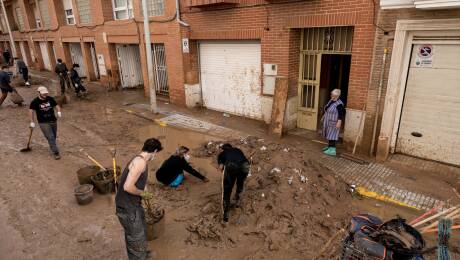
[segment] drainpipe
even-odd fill
[[[189,27],[189,24],[181,20],[180,9],[180,0],[176,0],[176,21],[180,24],[186,27]]]
[[[373,154],[375,143],[377,127],[378,119],[380,111],[380,106],[382,89],[383,85],[384,75],[385,69],[385,65],[388,53],[388,48],[385,48],[384,51],[382,62],[382,66],[380,76],[378,90],[377,100],[376,107],[377,105],[376,110],[373,127],[372,140],[370,151],[370,155],[372,156]]]
[[[9,35],[10,41],[11,49],[13,57],[17,57],[16,47],[15,44],[12,33],[9,22],[8,18],[4,4],[4,0],[0,0],[1,2],[4,18],[6,23]],[[8,60],[7,62],[9,62]]]

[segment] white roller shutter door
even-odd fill
[[[86,69],[84,61],[81,47],[80,43],[70,43],[69,45],[71,54],[72,62],[75,64],[79,64],[80,68],[76,69],[79,74],[80,77],[86,77]],[[68,66],[70,67],[73,65],[71,64]]]
[[[261,49],[260,42],[246,41],[225,41],[221,42],[201,42],[199,46],[200,48],[200,62],[202,93],[204,106],[211,109],[226,112],[237,115],[258,119],[262,119],[261,88],[260,78],[261,74]]]
[[[50,58],[48,50],[47,42],[39,42],[39,44],[43,61],[45,69],[51,71],[52,71],[51,63],[50,62]]]
[[[122,86],[124,88],[130,88],[139,86],[143,84],[142,68],[141,66],[139,45],[117,44],[116,47],[121,78]]]
[[[460,165],[460,44],[435,44],[433,48],[433,56],[432,67],[422,67],[416,64],[419,45],[414,45],[413,54],[410,65],[398,136],[396,148],[397,152],[456,165]]]

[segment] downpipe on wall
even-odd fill
[[[181,20],[180,9],[180,0],[176,0],[176,21],[183,26],[188,27],[189,27],[189,24]]]
[[[372,139],[370,151],[370,156],[372,156],[374,151],[376,135],[377,127],[378,120],[380,111],[381,96],[382,92],[383,84],[385,69],[386,61],[388,53],[388,48],[386,47],[385,46],[382,61],[381,73],[380,74],[378,90],[376,106],[376,111],[374,119],[372,137]]]

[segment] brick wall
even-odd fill
[[[396,28],[396,23],[398,20],[433,19],[441,19],[456,18],[460,17],[460,10],[427,10],[405,9],[401,9],[399,10],[381,10],[378,15],[378,24],[380,28],[376,31],[375,38],[375,43],[373,52],[372,71],[369,87],[369,92],[367,100],[367,113],[364,130],[362,146],[362,152],[369,153],[371,147],[373,127],[376,112],[377,104],[378,89],[382,67],[384,48],[388,48],[389,51],[384,68],[384,76],[382,84],[382,93],[376,134],[377,138],[380,131],[381,119],[383,113],[385,96],[388,76],[390,66],[394,35],[394,32]]]
[[[367,91],[369,79],[375,28],[373,24],[374,8],[372,0],[336,1],[330,0],[298,1],[276,4],[272,4],[259,0],[247,0],[241,1],[235,6],[214,7],[205,9],[189,8],[187,2],[182,0],[182,15],[184,20],[191,25],[190,30],[190,38],[196,41],[207,39],[227,39],[231,40],[246,39],[260,39],[262,47],[262,63],[273,63],[278,65],[278,75],[290,78],[289,96],[297,96],[297,85],[299,58],[300,28],[323,26],[345,26],[350,25],[355,27],[354,35],[348,102],[348,108],[361,109],[367,97]]]

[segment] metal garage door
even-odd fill
[[[22,56],[22,60],[24,61],[27,66],[29,66],[28,61],[26,50],[26,47],[24,46],[24,42],[19,42],[19,44]]]
[[[142,68],[141,67],[140,54],[139,45],[133,45],[117,44],[116,47],[121,77],[122,87],[125,88],[135,87],[139,86],[143,84]]]
[[[460,165],[460,50],[460,44],[438,44],[436,45],[414,45],[409,71],[396,147],[395,151],[423,158],[453,164]]]
[[[211,109],[222,111],[251,118],[262,119],[261,98],[261,86],[260,82],[261,70],[261,47],[259,42],[240,41],[224,42],[201,42],[199,47],[200,49],[200,60],[202,93],[204,106]]]
[[[71,56],[73,64],[74,63],[79,64],[80,67],[77,69],[77,73],[78,71],[80,77],[86,77],[86,70],[82,52],[81,45],[80,43],[71,43],[69,44]]]
[[[39,42],[39,44],[43,61],[45,69],[51,71],[52,69],[50,61],[50,58],[48,50],[48,46],[47,42]]]

